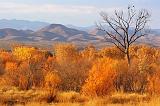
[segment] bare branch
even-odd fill
[[[106,29],[102,24],[96,25],[98,26],[98,30],[100,30],[106,33],[106,34],[105,38],[108,39],[108,37],[112,40],[108,41],[113,44],[120,50],[124,53],[127,54],[128,61],[128,63],[130,59],[129,56],[129,49],[131,44],[135,42],[135,41],[143,36],[147,35],[145,34],[147,33],[143,32],[145,29],[145,27],[149,20],[150,16],[149,12],[148,11],[144,9],[138,12],[136,10],[134,6],[129,6],[127,12],[119,11],[114,10],[116,11],[114,13],[115,17],[109,17],[105,12],[101,12],[100,14],[102,17],[104,22],[103,23],[103,24],[107,24],[112,30]]]

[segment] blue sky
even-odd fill
[[[112,14],[115,9],[123,9],[127,8],[128,4],[134,4],[138,9],[142,8],[146,8],[147,9],[151,12],[152,16],[151,20],[150,25],[153,28],[160,28],[160,0],[0,0],[0,19],[19,19],[24,20],[39,21],[43,21],[52,23],[71,24],[78,26],[89,26],[100,20],[101,20],[99,13],[101,11],[105,11],[109,13],[110,14]]]

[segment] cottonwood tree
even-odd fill
[[[149,12],[145,9],[144,9],[137,11],[136,10],[134,6],[128,6],[127,12],[122,10],[123,11],[119,11],[115,10],[114,15],[113,17],[107,16],[109,15],[105,12],[101,12],[100,14],[103,19],[103,22],[102,22],[97,25],[98,29],[106,33],[105,37],[106,41],[107,41],[114,44],[118,49],[126,55],[126,58],[128,62],[129,65],[130,63],[130,56],[129,49],[132,44],[137,40],[143,36],[147,35],[147,32],[146,27],[150,18],[150,16]]]

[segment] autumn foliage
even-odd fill
[[[99,59],[93,63],[93,65],[90,71],[89,72],[89,76],[84,85],[82,88],[82,93],[84,93],[86,95],[90,95],[94,96],[105,95],[109,93],[113,90],[113,80],[115,79],[117,67],[118,67],[118,61],[108,58],[101,58],[103,59]]]
[[[22,46],[14,48],[13,53],[13,54],[18,60],[22,60],[23,61],[31,58],[36,50],[34,47],[22,47],[24,46],[20,47]]]
[[[79,48],[73,44],[65,43],[59,43],[54,45],[53,51],[49,51],[33,47],[27,46],[19,46],[15,47],[10,51],[5,50],[1,49],[0,54],[0,86],[13,86],[17,87],[22,90],[37,89],[43,89],[53,91],[57,90],[64,91],[74,91],[79,92],[85,95],[92,96],[104,96],[110,94],[114,92],[126,92],[158,94],[160,94],[159,79],[160,81],[160,49],[158,48],[145,45],[135,45],[130,48],[131,65],[128,67],[124,54],[115,47],[109,47],[97,48],[91,45],[89,45],[83,48]]]
[[[87,77],[89,68],[91,67],[90,62],[86,60],[78,50],[76,46],[72,44],[68,44],[64,43],[65,44],[58,44],[54,46],[55,56],[56,57],[55,68],[58,72],[62,80],[62,82],[60,86],[61,89],[65,91],[72,90],[76,91],[80,91],[81,87],[82,86],[84,82]]]

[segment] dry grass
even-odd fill
[[[121,103],[119,104],[132,103],[137,103],[150,101],[150,99],[151,99],[148,95],[144,94],[143,95],[134,93],[130,94],[118,93],[113,94],[110,98],[109,96],[109,102],[114,104],[118,104]]]
[[[34,103],[36,102],[32,103],[29,103],[24,106],[160,106],[160,98],[154,98],[149,102],[140,102],[135,104],[131,103],[119,104],[115,104],[107,103],[109,104],[102,102],[106,100],[98,99],[91,100],[85,103],[68,103],[70,102],[66,103],[54,103],[50,104],[42,103]],[[18,106],[23,106],[21,105],[15,105]]]
[[[57,102],[64,103],[68,102],[75,103],[76,102],[80,103],[84,103],[84,102],[88,101],[88,98],[79,94],[79,93],[71,91],[72,92],[64,92],[57,94],[56,99]]]
[[[91,99],[76,92],[63,92],[55,93],[54,95],[49,92],[40,90],[34,90],[36,89],[26,91],[22,91],[14,87],[2,87],[4,88],[0,88],[0,106],[13,106],[11,105],[18,106],[59,106],[160,106],[160,98],[156,97],[151,97],[147,95],[143,94],[144,95],[136,94],[132,94],[116,93],[110,96],[106,97],[96,97]],[[54,97],[52,101],[48,102],[51,96]]]
[[[14,104],[21,104],[23,105],[29,102],[41,102],[39,103],[43,102],[45,103],[52,102],[51,99],[51,98],[55,97],[56,93],[52,93],[49,91],[42,90],[38,89],[34,89],[25,91],[20,90],[15,87],[2,87],[4,88],[0,88],[0,103],[3,104],[11,105]]]
[[[148,103],[140,103],[139,106],[160,106],[160,98],[159,97],[156,97],[152,98],[152,100]]]

